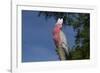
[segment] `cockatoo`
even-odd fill
[[[60,19],[59,17],[54,28],[53,33],[53,39],[56,46],[56,50],[59,56],[60,60],[66,60],[68,55],[69,55],[69,51],[68,48],[69,50],[68,46],[67,39],[63,31],[62,30],[63,19],[62,18]]]

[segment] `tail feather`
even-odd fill
[[[62,43],[62,47],[65,51],[68,56],[69,54],[69,49],[68,51],[69,48],[67,47],[69,46],[64,43]]]

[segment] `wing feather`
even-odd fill
[[[60,33],[61,43],[63,44],[61,44],[64,49],[65,50],[67,54],[69,54],[68,47],[68,45],[66,37],[64,33],[63,32],[62,30]]]

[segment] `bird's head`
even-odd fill
[[[57,22],[56,23],[56,27],[60,28],[61,30],[63,23],[63,18],[58,18]]]

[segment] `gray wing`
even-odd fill
[[[60,35],[62,44],[61,44],[65,51],[66,51],[67,55],[69,55],[69,50],[67,49],[69,49],[66,36],[65,35],[62,30],[60,33]]]

